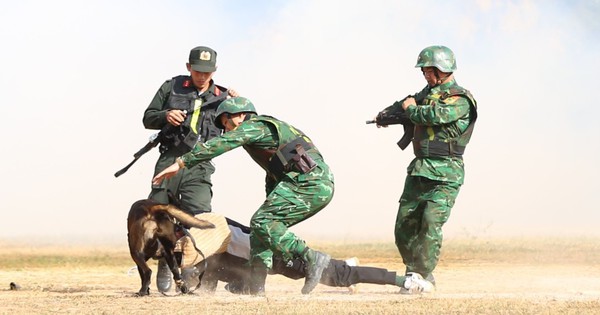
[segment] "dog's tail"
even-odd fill
[[[153,215],[157,212],[166,212],[171,216],[175,218],[184,225],[189,227],[193,227],[201,229],[205,229],[214,228],[214,224],[213,224],[208,221],[199,219],[176,207],[172,205],[159,204],[159,205],[150,206],[149,210]]]

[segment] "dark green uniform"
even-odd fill
[[[321,210],[331,201],[334,191],[334,178],[319,152],[308,137],[292,126],[273,117],[248,114],[251,118],[246,120],[234,130],[230,131],[197,146],[190,152],[181,157],[187,167],[193,167],[202,161],[205,161],[238,147],[243,146],[249,154],[266,172],[266,199],[253,216],[250,223],[251,263],[262,263],[268,268],[272,268],[272,257],[274,252],[288,260],[301,256],[307,248],[306,243],[293,233],[288,228],[309,218]],[[313,169],[305,173],[295,168],[293,163],[281,169],[275,163],[283,147],[291,143],[300,143],[315,164]]]
[[[170,129],[168,139],[162,142],[160,148],[161,154],[155,166],[155,175],[175,162],[176,158],[190,151],[197,141],[203,142],[221,134],[221,129],[214,126],[215,110],[228,93],[226,89],[216,85],[212,80],[208,90],[199,95],[189,76],[179,76],[165,82],[157,92],[144,114],[143,121],[145,127],[149,129],[161,129],[168,125]],[[206,160],[192,167],[183,170],[170,179],[165,180],[159,185],[153,185],[149,198],[164,203],[169,203],[168,192],[179,198],[182,209],[194,214],[211,211],[212,186],[211,177],[215,170],[214,166],[210,160]],[[166,112],[172,109],[187,110],[187,118],[180,128],[171,126],[166,119]]]
[[[396,244],[406,266],[406,271],[419,273],[425,278],[429,277],[438,263],[443,236],[442,227],[447,220],[464,179],[464,165],[462,155],[471,135],[473,122],[476,118],[476,102],[469,92],[456,84],[455,79],[429,89],[429,87],[416,94],[417,106],[409,106],[406,110],[407,117],[415,124],[413,143],[415,157],[408,166],[404,189],[400,201],[395,227]],[[400,111],[401,102],[397,102],[385,111]]]

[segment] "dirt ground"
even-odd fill
[[[312,294],[305,296],[299,293],[304,281],[290,280],[280,276],[270,276],[267,281],[267,297],[236,296],[224,290],[221,282],[216,293],[212,295],[197,292],[190,295],[165,296],[158,294],[153,283],[151,297],[134,297],[141,284],[136,270],[129,270],[134,266],[125,248],[89,248],[69,247],[33,248],[0,246],[0,314],[277,314],[600,314],[600,268],[597,249],[598,240],[591,240],[587,246],[573,250],[577,255],[566,253],[554,257],[543,247],[551,244],[545,242],[525,250],[508,246],[509,242],[471,246],[458,245],[446,249],[436,271],[437,289],[435,293],[418,296],[399,295],[397,287],[366,284],[360,284],[358,293],[350,294],[347,288],[336,288],[319,285]],[[365,248],[360,264],[403,271],[401,263],[388,246],[369,254]],[[344,254],[349,249],[330,247],[329,252]],[[515,256],[519,252],[526,252],[517,259],[509,260],[495,257]],[[9,290],[11,281],[19,285],[20,290]],[[579,251],[595,251],[588,255]],[[157,263],[151,262],[155,271]]]

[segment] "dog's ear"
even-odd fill
[[[215,225],[208,221],[207,220],[199,219],[172,205],[157,204],[149,208],[149,212],[153,215],[158,212],[166,212],[172,217],[176,219],[186,227],[195,227],[200,229],[204,229],[215,228]]]

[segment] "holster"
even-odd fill
[[[313,170],[316,166],[315,161],[311,158],[300,144],[296,144],[295,149],[297,154],[293,156],[291,160],[289,161],[288,166],[290,171],[295,171],[304,174],[309,172]]]
[[[313,158],[309,156],[307,150],[314,148],[312,144],[308,142],[301,137],[300,137],[286,144],[276,151],[269,164],[269,168],[272,173],[280,176],[288,172],[293,171],[304,174],[313,170],[317,166]]]

